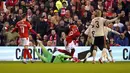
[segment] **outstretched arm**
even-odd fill
[[[36,35],[38,34],[32,29],[30,29],[30,32]]]
[[[120,33],[112,29],[111,28],[111,32],[116,33],[114,34],[120,35]]]
[[[92,26],[90,26],[92,25],[88,26],[87,30],[83,33],[86,35],[88,35],[90,31],[91,28],[92,30]]]
[[[108,23],[109,23],[113,22],[117,20],[125,14],[120,13],[120,14],[117,15],[119,16],[113,19],[109,20],[106,19],[105,24]]]
[[[16,31],[17,29],[17,27],[16,27],[10,32],[12,33]]]
[[[105,24],[114,22],[114,21],[118,20],[118,17],[110,20],[107,19],[105,22]]]
[[[32,28],[31,24],[28,22],[26,22],[31,33],[35,34],[38,38],[41,38],[41,36],[35,32]]]

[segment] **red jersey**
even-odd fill
[[[18,29],[18,32],[21,38],[25,38],[29,37],[29,31],[31,28],[31,26],[29,22],[25,21],[21,21],[16,24],[16,28]]]
[[[71,43],[73,39],[75,39],[80,36],[80,33],[77,27],[78,26],[73,25],[70,27],[70,31],[71,30],[66,38],[67,43]]]

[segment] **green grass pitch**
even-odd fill
[[[91,62],[87,63],[48,63],[36,62],[32,64],[33,63],[24,64],[20,62],[0,62],[0,73],[130,73],[130,62],[120,62],[112,63],[98,64],[100,63],[92,64]]]

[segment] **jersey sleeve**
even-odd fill
[[[119,18],[115,18],[110,20],[106,19],[105,23],[110,23],[115,21]]]
[[[113,30],[107,27],[104,29],[106,29],[110,32]]]
[[[84,34],[88,35],[90,30],[92,26],[90,25],[84,33]]]
[[[30,23],[28,22],[26,22],[27,25],[29,29],[32,29],[32,27]]]
[[[114,34],[120,35],[120,33],[112,29],[111,28],[111,32],[116,33]]]
[[[16,23],[16,25],[12,31],[11,30],[12,33],[16,31],[18,27],[18,23]]]
[[[90,24],[91,26],[95,24],[92,23],[95,21],[92,20]]]
[[[106,19],[102,17],[101,16],[101,21],[103,21],[104,23],[108,20]]]
[[[15,28],[18,28],[18,24],[17,22]]]
[[[80,32],[78,30],[76,33],[76,37],[79,37],[80,36]]]
[[[118,35],[120,35],[120,33],[110,28],[106,27],[106,29],[110,32],[112,32]]]

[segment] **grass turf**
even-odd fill
[[[100,63],[93,64],[89,62],[90,63],[48,63],[36,62],[32,64],[33,63],[24,64],[20,62],[0,62],[0,73],[130,73],[130,62],[120,62],[112,63],[98,64]]]

